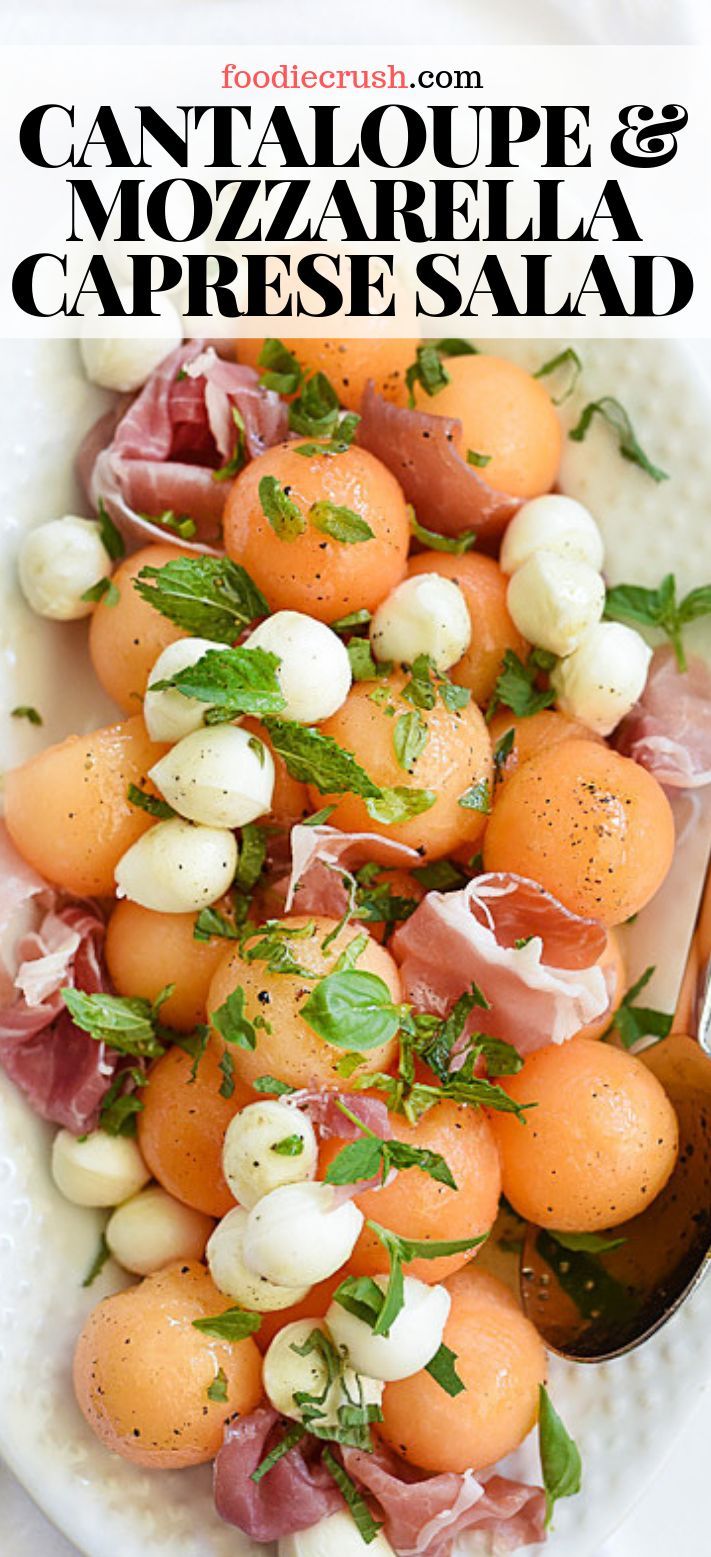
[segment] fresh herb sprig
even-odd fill
[[[607,590],[604,615],[609,619],[636,623],[662,631],[672,644],[678,667],[681,672],[686,671],[687,665],[683,642],[683,628],[690,623],[711,613],[711,584],[697,587],[678,601],[676,580],[674,574],[667,574],[657,588],[646,588],[638,585],[620,584]]]

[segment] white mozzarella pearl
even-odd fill
[[[206,1257],[212,1278],[218,1289],[246,1308],[261,1312],[278,1311],[304,1299],[308,1294],[310,1284],[299,1286],[275,1283],[258,1274],[246,1261],[244,1255],[244,1244],[248,1213],[240,1207],[236,1207],[224,1216],[214,1230],[207,1244]]]
[[[274,787],[274,761],[266,744],[247,730],[232,724],[223,724],[196,730],[183,738],[150,769],[150,776],[171,806],[189,820],[213,828],[235,828],[243,826],[269,811]]]
[[[302,1182],[314,1179],[318,1160],[318,1145],[314,1129],[308,1117],[295,1107],[278,1100],[264,1099],[244,1107],[231,1121],[225,1134],[222,1157],[224,1176],[236,1200],[250,1211],[262,1197],[285,1184]],[[301,1148],[293,1154],[277,1150],[282,1142],[293,1142]]]
[[[198,910],[215,902],[228,890],[234,878],[238,855],[234,833],[224,828],[200,827],[179,817],[158,823],[142,835],[120,859],[115,870],[117,894],[156,912],[183,913]]]
[[[120,1205],[110,1218],[106,1230],[106,1238],[111,1253],[121,1266],[132,1273],[143,1276],[148,1275],[175,1261],[202,1260],[206,1243],[214,1224],[212,1218],[182,1203],[157,1186],[150,1186]]]
[[[87,377],[94,383],[108,389],[123,392],[134,391],[141,387],[164,359],[181,344],[183,337],[182,322],[176,309],[168,300],[162,300],[159,333],[133,336],[127,335],[101,339],[85,333],[80,340],[80,354]],[[92,326],[88,319],[82,327],[86,333]],[[135,329],[135,320],[129,326]]]
[[[89,1207],[105,1207],[118,1205],[137,1193],[149,1181],[150,1173],[134,1140],[125,1136],[112,1136],[101,1130],[92,1131],[83,1138],[77,1138],[65,1129],[60,1129],[54,1139],[52,1150],[52,1174],[57,1187],[66,1198],[76,1204]]]
[[[272,1281],[285,1285],[296,1284],[312,1285],[334,1274],[350,1257],[363,1225],[363,1215],[353,1201],[340,1202],[333,1187],[324,1183],[303,1183],[284,1186],[269,1193],[250,1211],[245,1237],[245,1258],[252,1268]]]
[[[341,1511],[323,1519],[313,1526],[281,1538],[278,1543],[278,1557],[363,1557],[363,1540],[353,1519],[349,1512]],[[395,1557],[394,1550],[381,1530],[367,1546],[368,1557]]]
[[[20,551],[18,563],[20,583],[27,602],[38,615],[56,620],[74,620],[89,616],[94,608],[93,603],[82,598],[86,591],[111,574],[114,565],[102,541],[98,522],[71,515],[35,527],[25,538]]]
[[[512,574],[536,551],[542,549],[584,562],[597,571],[601,570],[604,556],[603,538],[595,519],[583,505],[574,499],[558,494],[547,494],[533,499],[523,504],[508,525],[503,538],[500,555],[500,566],[505,573]]]
[[[205,716],[211,704],[185,696],[177,690],[150,691],[153,683],[169,679],[188,667],[196,664],[207,652],[215,649],[217,645],[209,640],[196,637],[178,640],[164,648],[150,673],[143,705],[144,720],[151,739],[157,742],[174,743],[203,726]]]
[[[508,609],[516,627],[529,642],[558,656],[568,655],[575,649],[592,626],[600,620],[604,606],[605,590],[601,575],[586,563],[541,549],[535,552],[510,578],[507,593]]]
[[[381,1381],[361,1377],[349,1366],[344,1368],[342,1377],[336,1379],[328,1391],[328,1369],[322,1354],[315,1348],[302,1356],[295,1348],[303,1348],[315,1330],[328,1334],[323,1320],[306,1318],[284,1326],[273,1339],[264,1357],[263,1370],[263,1384],[265,1392],[273,1407],[283,1415],[301,1422],[303,1408],[294,1399],[294,1394],[303,1393],[319,1396],[327,1390],[321,1409],[324,1415],[318,1420],[321,1426],[338,1424],[338,1407],[362,1399],[364,1404],[380,1405],[384,1386]]]
[[[350,663],[345,645],[335,632],[325,624],[299,612],[284,610],[276,613],[259,624],[246,641],[245,647],[262,649],[278,656],[281,662],[276,674],[286,704],[282,717],[309,724],[328,719],[344,702],[350,689],[352,678]]]
[[[437,574],[412,575],[398,585],[376,610],[371,624],[370,638],[373,655],[378,660],[409,664],[420,654],[428,655],[439,672],[445,672],[461,658],[471,642],[471,620],[463,593],[454,581]]]
[[[337,1345],[347,1351],[351,1363],[356,1370],[387,1382],[405,1378],[423,1369],[436,1353],[441,1343],[452,1300],[443,1285],[428,1286],[414,1277],[404,1277],[404,1305],[392,1325],[388,1336],[377,1336],[366,1322],[333,1302],[326,1315],[326,1323]],[[383,1292],[387,1285],[386,1278],[375,1279]]]
[[[652,651],[638,632],[624,624],[613,622],[602,622],[590,629],[573,653],[558,663],[550,677],[558,707],[565,713],[587,725],[599,735],[608,736],[641,696],[646,682]]]

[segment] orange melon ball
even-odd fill
[[[670,803],[656,779],[641,766],[594,741],[571,739],[528,760],[500,788],[486,832],[483,857],[487,871],[514,871],[539,882],[571,910],[614,927],[637,913],[655,894],[668,872],[674,851],[674,824]]]
[[[519,1102],[535,1103],[523,1126],[514,1116],[497,1113],[491,1120],[501,1154],[504,1193],[519,1215],[543,1227],[576,1232],[593,1232],[614,1227],[645,1210],[668,1181],[675,1165],[678,1147],[678,1126],[675,1112],[661,1085],[641,1061],[623,1050],[577,1037],[564,1044],[548,1046],[529,1056],[519,1074],[502,1080],[508,1093]]]
[[[456,1369],[466,1389],[452,1398],[424,1371],[385,1387],[382,1405],[384,1419],[379,1431],[389,1446],[411,1463],[431,1473],[475,1471],[496,1462],[519,1446],[536,1422],[540,1386],[546,1378],[546,1356],[540,1337],[531,1322],[522,1314],[509,1290],[493,1276],[470,1265],[446,1282],[452,1304],[443,1342],[457,1354]]]
[[[290,825],[310,814],[311,810],[307,786],[291,776],[282,757],[276,752],[265,728],[257,719],[251,717],[241,720],[242,727],[252,732],[265,744],[271,753],[274,764],[274,786],[269,820],[281,825]]]
[[[375,682],[355,682],[343,706],[320,728],[354,756],[376,784],[385,788],[430,789],[437,797],[430,809],[393,825],[371,819],[363,798],[352,793],[323,795],[312,789],[313,805],[335,804],[329,824],[350,831],[369,831],[419,849],[422,859],[436,859],[451,852],[458,844],[474,844],[480,837],[488,820],[483,812],[463,807],[458,802],[472,785],[486,783],[491,787],[492,769],[490,738],[482,715],[474,702],[451,713],[438,696],[432,709],[418,709],[427,730],[427,743],[408,771],[400,767],[393,734],[401,717],[413,714],[413,705],[403,694],[411,680],[405,671],[397,671]],[[374,844],[371,856],[377,861],[379,852]]]
[[[451,381],[432,398],[419,384],[416,389],[417,408],[441,416],[458,418],[462,424],[460,451],[464,458],[470,450],[489,459],[479,473],[496,490],[526,499],[548,492],[555,482],[561,455],[562,431],[558,415],[543,384],[513,362],[492,355],[482,354],[445,359],[444,365]]]
[[[255,1338],[261,1352],[265,1352],[277,1333],[285,1326],[301,1319],[313,1318],[318,1319],[324,1317],[332,1301],[334,1292],[344,1279],[347,1272],[342,1268],[333,1275],[311,1287],[305,1298],[285,1309],[260,1314],[261,1324],[260,1329]]]
[[[513,729],[513,745],[500,775],[502,783],[522,764],[539,753],[571,739],[582,739],[603,745],[603,738],[575,719],[553,709],[545,709],[531,715],[517,716],[507,709],[501,709],[494,716],[489,725],[490,735],[494,751],[509,731]]]
[[[235,1202],[222,1173],[222,1150],[225,1132],[232,1118],[252,1098],[236,1076],[232,1078],[235,1088],[228,1098],[219,1090],[227,1084],[219,1065],[223,1049],[211,1040],[199,1062],[194,1080],[191,1075],[193,1062],[191,1056],[178,1047],[171,1048],[152,1066],[141,1094],[143,1109],[138,1115],[138,1141],[143,1156],[153,1175],[168,1192],[186,1204],[211,1216],[221,1217],[234,1207]]]
[[[610,1005],[603,1015],[587,1024],[575,1034],[575,1038],[584,1038],[593,1040],[601,1038],[608,1028],[614,1015],[620,1006],[625,992],[626,982],[626,969],[619,938],[613,930],[608,930],[606,944],[596,964],[604,973],[610,997]]]
[[[506,601],[508,580],[495,560],[472,552],[459,556],[448,555],[434,551],[425,551],[410,558],[407,576],[428,573],[437,573],[454,581],[462,590],[470,615],[472,634],[469,648],[449,673],[451,680],[470,689],[474,701],[481,705],[487,704],[494,690],[505,652],[511,649],[521,660],[526,658],[528,645],[516,628],[508,611]]]
[[[204,1334],[194,1327],[193,1321],[221,1314],[232,1302],[216,1289],[204,1265],[192,1262],[170,1266],[127,1290],[104,1299],[90,1314],[78,1340],[74,1360],[74,1386],[79,1407],[90,1427],[105,1446],[133,1462],[151,1469],[177,1469],[213,1459],[222,1443],[224,1425],[233,1415],[248,1413],[258,1404],[261,1394],[261,1356],[252,1338],[232,1344]],[[222,1371],[227,1399],[214,1399],[207,1393]]]
[[[269,973],[265,960],[246,961],[244,953],[259,942],[260,934],[250,938],[243,947],[227,950],[213,980],[208,994],[207,1013],[211,1017],[237,988],[244,991],[244,1014],[250,1022],[259,1017],[270,1027],[258,1026],[254,1050],[226,1044],[216,1031],[215,1042],[222,1050],[229,1047],[236,1075],[245,1086],[251,1087],[256,1079],[266,1073],[297,1088],[335,1088],[343,1085],[336,1068],[345,1051],[324,1041],[309,1027],[300,1012],[318,978],[334,971],[335,965],[347,946],[364,931],[355,923],[340,929],[324,952],[323,941],[337,929],[338,921],[321,916],[293,915],[279,922],[293,931],[313,925],[313,934],[286,942],[299,966],[315,977],[307,978],[301,974]],[[369,937],[366,947],[357,960],[356,969],[377,975],[387,986],[395,1003],[402,999],[398,967],[389,952]],[[365,1051],[359,1075],[386,1069],[396,1054],[396,1039]]]
[[[296,356],[306,377],[318,372],[326,375],[339,397],[340,404],[350,410],[359,411],[365,385],[371,378],[377,391],[387,400],[402,406],[407,405],[408,397],[405,376],[408,367],[415,361],[418,341],[377,337],[359,337],[335,339],[303,338],[284,339],[282,344]],[[237,360],[261,370],[258,359],[265,341],[239,339],[236,343]]]
[[[105,948],[107,966],[117,993],[124,996],[138,996],[152,1001],[169,984],[175,984],[174,993],[161,1005],[161,1020],[179,1031],[192,1032],[197,1024],[205,1021],[207,991],[212,977],[224,953],[225,941],[217,937],[204,941],[195,939],[194,932],[197,917],[195,913],[169,914],[154,912],[127,900],[117,903],[108,923]]]
[[[390,1185],[358,1195],[355,1202],[366,1217],[406,1238],[431,1241],[455,1241],[487,1234],[497,1216],[501,1184],[500,1164],[494,1135],[483,1112],[445,1100],[431,1108],[415,1126],[397,1114],[390,1115],[390,1132],[393,1138],[443,1155],[458,1187],[455,1191],[416,1168],[400,1171]],[[388,1256],[377,1235],[365,1226],[349,1261],[349,1272],[360,1275],[374,1275],[388,1271]],[[429,1284],[441,1281],[472,1259],[474,1250],[428,1260],[419,1257],[405,1266],[406,1272]],[[319,1178],[324,1176],[328,1167],[344,1144],[341,1140],[324,1141],[320,1158]]]
[[[170,644],[188,635],[143,599],[132,583],[145,566],[160,568],[169,562],[190,554],[175,546],[157,544],[144,547],[126,559],[114,572],[112,582],[119,591],[119,600],[112,606],[105,599],[98,603],[92,615],[89,631],[89,651],[96,675],[103,688],[126,713],[139,711],[149,675],[159,655]]]
[[[265,594],[274,610],[294,609],[328,622],[361,608],[373,610],[404,576],[410,533],[404,494],[394,476],[373,455],[355,446],[336,456],[320,455],[304,457],[297,453],[298,442],[278,444],[250,462],[235,480],[226,503],[224,518],[225,545],[229,555],[244,566]],[[280,536],[263,510],[259,488],[265,476],[275,479],[299,512],[305,528],[292,539]],[[319,502],[347,509],[370,526],[372,536],[349,544],[318,528],[311,510]]]
[[[145,811],[130,804],[126,795],[129,784],[153,790],[145,775],[167,748],[150,741],[140,714],[120,723],[88,734],[71,736],[8,773],[5,782],[5,818],[10,835],[22,856],[51,882],[77,895],[112,896],[115,891],[114,869],[122,855],[154,821]]]

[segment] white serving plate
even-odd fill
[[[57,1195],[48,1172],[49,1129],[34,1117],[0,1071],[0,1453],[47,1515],[89,1557],[257,1557],[263,1550],[217,1519],[212,1505],[209,1468],[148,1474],[107,1453],[90,1434],[72,1400],[70,1369],[74,1339],[88,1310],[123,1279],[111,1264],[88,1292],[79,1285],[96,1249],[101,1215],[73,1207]],[[18,598],[12,561],[23,529],[65,511],[78,501],[70,467],[79,437],[103,407],[105,397],[85,383],[71,344],[11,342],[0,357],[3,452],[0,480],[0,764],[3,769],[72,730],[91,729],[116,715],[94,682],[84,650],[85,624],[60,627],[33,618]],[[668,343],[581,342],[585,368],[581,391],[563,410],[568,423],[583,402],[611,392],[630,409],[640,441],[673,478],[659,487],[619,457],[604,427],[595,426],[584,445],[566,444],[562,488],[589,503],[606,534],[608,576],[653,584],[672,570],[685,591],[709,573],[709,497],[711,490],[711,403],[684,349]],[[711,1370],[711,1286],[705,1285],[659,1335],[631,1356],[599,1367],[552,1364],[554,1398],[582,1450],[585,1475],[583,1494],[556,1509],[555,1529],[545,1550],[553,1557],[592,1557],[658,1471]],[[534,368],[555,352],[556,342],[501,345],[500,350]],[[7,717],[17,703],[34,703],[45,717],[42,731]],[[699,624],[689,636],[691,646],[711,647],[709,624]],[[526,1445],[516,1460],[535,1478],[535,1454]]]

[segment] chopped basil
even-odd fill
[[[389,1259],[389,1275],[384,1304],[373,1328],[374,1334],[387,1336],[394,1322],[404,1305],[404,1288],[403,1265],[419,1258],[429,1260],[472,1250],[486,1240],[487,1234],[468,1239],[449,1241],[405,1239],[369,1218],[365,1224],[377,1237],[385,1249]]]
[[[336,430],[331,437],[316,442],[301,444],[295,447],[294,452],[304,457],[333,456],[346,452],[351,448],[354,436],[361,418],[356,413],[349,413],[338,422]]]
[[[342,1466],[328,1448],[323,1451],[323,1463],[342,1495],[362,1539],[366,1545],[375,1540],[383,1526],[373,1519],[367,1504],[355,1484]]]
[[[466,456],[466,463],[477,468],[485,468],[491,461],[492,455],[480,453],[468,448]]]
[[[107,1134],[115,1136],[134,1136],[136,1132],[137,1115],[145,1106],[133,1091],[123,1090],[130,1086],[142,1086],[145,1081],[145,1075],[141,1069],[134,1067],[117,1072],[100,1105],[99,1125]]]
[[[487,719],[491,718],[498,707],[503,704],[519,717],[532,715],[550,707],[555,700],[553,689],[540,690],[535,686],[539,671],[550,669],[555,662],[554,657],[539,650],[533,650],[524,664],[512,650],[506,649],[501,668],[487,711]]]
[[[250,1479],[253,1483],[258,1484],[284,1456],[290,1452],[306,1435],[306,1428],[301,1423],[294,1423],[287,1431],[284,1436],[271,1452],[265,1457],[251,1474]]]
[[[449,1347],[442,1343],[425,1369],[448,1395],[453,1398],[465,1391],[466,1387],[456,1371],[457,1356]]]
[[[407,772],[411,772],[418,758],[426,746],[428,738],[427,725],[418,709],[398,717],[393,728],[393,742],[395,753],[399,766]]]
[[[600,1254],[611,1251],[625,1244],[627,1238],[587,1233],[579,1233],[560,1232],[551,1230],[550,1235],[560,1246],[573,1252],[583,1252],[591,1254]]]
[[[622,584],[607,590],[604,616],[616,620],[631,621],[661,630],[672,643],[679,670],[684,672],[687,668],[682,638],[682,628],[690,622],[711,613],[711,585],[701,586],[692,590],[679,602],[676,597],[676,581],[673,574],[667,574],[656,589],[648,589],[641,586]]]
[[[309,510],[309,519],[316,530],[343,544],[358,544],[374,538],[374,532],[365,519],[348,507],[337,505],[327,500],[320,500],[313,504]]]
[[[306,826],[320,826],[326,824],[336,808],[335,804],[324,807],[307,817],[302,819],[299,825]]]
[[[258,358],[258,363],[262,370],[260,381],[263,387],[283,395],[293,395],[299,388],[302,381],[302,369],[295,355],[277,338],[267,338],[264,342]]]
[[[277,1096],[288,1096],[296,1090],[293,1086],[269,1074],[264,1074],[253,1081],[252,1085],[254,1090],[261,1094]]]
[[[192,698],[210,705],[205,719],[209,723],[230,721],[242,714],[279,713],[286,704],[277,676],[279,658],[268,650],[240,646],[207,650],[195,664],[187,666],[168,678],[152,683],[152,691],[175,690],[187,698]]]
[[[268,603],[244,569],[227,558],[196,556],[175,559],[159,568],[144,567],[134,581],[134,586],[143,599],[176,625],[190,634],[230,644],[237,638],[242,630],[258,618],[269,615]]]
[[[515,728],[513,726],[505,732],[493,750],[494,772],[494,779],[495,785],[501,781],[509,758],[513,750],[515,739]]]
[[[345,1278],[334,1292],[333,1299],[342,1308],[373,1328],[383,1306],[385,1299],[383,1291],[373,1278],[366,1276],[360,1277],[354,1276]]]
[[[239,891],[246,893],[253,891],[259,881],[266,860],[267,850],[267,834],[265,828],[255,823],[247,823],[241,829],[238,863],[233,883]]]
[[[617,1032],[624,1047],[628,1049],[644,1037],[651,1036],[659,1040],[665,1038],[671,1030],[673,1015],[653,1009],[633,1005],[637,995],[647,986],[655,971],[655,967],[650,965],[626,993],[617,1011],[614,1015],[603,1037],[606,1038]]]
[[[11,717],[18,719],[25,719],[31,724],[35,726],[42,726],[43,722],[42,717],[36,708],[30,705],[19,705],[11,710]]]
[[[228,1051],[225,1051],[220,1059],[218,1067],[222,1074],[223,1078],[219,1088],[219,1095],[226,1099],[230,1099],[233,1095],[235,1090],[234,1073],[234,1062],[232,1057]]]
[[[436,802],[437,796],[434,791],[423,788],[410,788],[405,786],[383,787],[377,797],[366,797],[366,809],[373,820],[389,825],[397,825],[425,812],[432,808]]]
[[[326,375],[318,371],[310,377],[303,387],[300,396],[292,402],[289,408],[288,419],[290,430],[310,437],[329,438],[336,432],[339,420],[339,403],[338,396]],[[303,452],[303,447],[296,452]]]
[[[199,1331],[211,1337],[229,1342],[238,1342],[256,1333],[261,1327],[261,1315],[236,1306],[233,1306],[214,1316],[193,1320],[191,1325]]]
[[[115,607],[120,599],[120,593],[116,585],[107,577],[103,577],[95,584],[82,593],[81,600],[86,602],[97,603],[103,601],[108,607]]]
[[[214,1402],[224,1403],[228,1401],[227,1382],[227,1377],[223,1370],[220,1366],[214,1379],[207,1389],[207,1397]]]
[[[442,892],[461,888],[468,879],[465,873],[458,864],[448,858],[438,860],[424,866],[413,868],[411,874],[428,890],[434,890]]]
[[[661,482],[668,479],[668,473],[652,463],[637,440],[631,420],[626,410],[618,400],[611,396],[605,396],[598,400],[588,403],[582,412],[577,425],[568,433],[571,439],[578,442],[583,442],[596,413],[602,417],[617,437],[619,450],[622,457],[635,464],[656,482]]]
[[[385,1141],[367,1131],[357,1116],[349,1111],[348,1115],[364,1132],[364,1137],[343,1147],[330,1164],[325,1176],[325,1182],[340,1186],[380,1177],[384,1184],[391,1169],[402,1170],[417,1168],[436,1181],[456,1190],[457,1184],[445,1159],[438,1153],[425,1148],[418,1148],[394,1139]]]
[[[366,865],[356,872],[355,879],[356,883],[352,913],[352,917],[366,923],[377,923],[389,926],[405,920],[414,912],[418,905],[418,900],[414,898],[404,897],[394,893],[387,879],[379,879],[383,868],[376,865]]]
[[[406,369],[405,380],[408,391],[410,409],[416,405],[415,385],[419,383],[428,396],[433,397],[443,389],[452,380],[443,365],[441,353],[436,344],[428,342],[417,348],[415,361]]]
[[[372,613],[364,607],[337,619],[330,624],[333,631],[341,634],[350,632],[362,626],[369,624],[372,618]]]
[[[283,758],[291,776],[305,783],[312,784],[322,792],[351,792],[366,797],[378,797],[381,792],[352,754],[344,749],[331,737],[316,729],[292,721],[268,717],[264,722],[274,750]]]
[[[476,532],[472,530],[464,531],[454,536],[450,536],[435,532],[421,525],[417,519],[414,509],[410,504],[409,511],[411,531],[415,538],[429,549],[456,555],[460,555],[472,549],[476,542]]]
[[[293,956],[289,942],[312,939],[315,933],[315,924],[312,919],[298,929],[277,920],[268,920],[259,929],[249,945],[243,942],[241,952],[244,962],[265,961],[268,972],[289,975],[295,975],[308,980],[314,979],[317,975],[300,964]],[[254,1027],[266,1026],[264,1019],[255,1016]]]
[[[154,1002],[134,997],[122,997],[101,992],[92,994],[68,987],[61,989],[63,1001],[76,1025],[96,1040],[120,1052],[142,1058],[159,1057],[165,1050],[156,1035],[156,1024],[160,1007],[175,986],[168,986]]]
[[[430,710],[434,707],[438,696],[446,708],[451,712],[455,712],[469,704],[471,697],[469,689],[455,685],[444,675],[437,672],[428,655],[422,654],[417,656],[410,668],[410,678],[402,690],[402,697],[421,709]]]
[[[283,487],[276,477],[268,474],[260,478],[258,490],[260,503],[264,514],[278,538],[286,542],[292,542],[307,529],[307,522],[298,504],[289,497],[289,489]]]
[[[366,949],[369,943],[369,937],[367,933],[361,932],[350,941],[339,956],[335,965],[334,972],[344,972],[355,967],[360,957]],[[326,951],[328,947],[337,937],[338,932],[331,931],[322,942],[322,950]]]
[[[326,1042],[336,1047],[361,1052],[383,1045],[395,1036],[400,1025],[400,1010],[393,1002],[387,985],[378,975],[360,970],[348,970],[327,975],[320,980],[301,1007],[299,1014],[311,1029]]]
[[[568,347],[549,359],[533,374],[533,378],[542,378],[556,373],[562,368],[569,368],[570,372],[563,392],[556,398],[551,395],[552,403],[557,406],[563,403],[569,398],[576,386],[583,364],[578,354],[572,347]]]
[[[546,1499],[546,1526],[550,1521],[555,1503],[558,1499],[573,1496],[580,1491],[582,1479],[582,1463],[579,1451],[553,1406],[545,1386],[539,1385],[539,1446]]]
[[[113,562],[125,557],[126,548],[123,538],[119,530],[108,514],[103,499],[99,497],[98,504],[98,523],[101,542]]]
[[[236,431],[235,444],[233,454],[225,464],[212,472],[212,479],[218,483],[233,479],[242,469],[247,461],[246,432],[244,420],[237,408],[233,406],[231,412]]]
[[[210,1029],[205,1024],[198,1024],[194,1032],[190,1034],[175,1034],[173,1043],[191,1057],[192,1061],[189,1077],[190,1083],[195,1081],[200,1063],[206,1051],[210,1035]]]
[[[217,908],[211,907],[199,911],[196,917],[193,933],[194,940],[203,941],[208,941],[212,938],[217,937],[232,940],[240,939],[240,930],[233,922],[228,920]]]
[[[197,527],[194,520],[187,516],[176,516],[173,510],[166,510],[158,515],[152,515],[144,512],[140,516],[152,524],[157,524],[169,530],[183,539],[191,539],[196,533]]]
[[[103,1231],[100,1236],[98,1248],[87,1273],[81,1284],[83,1288],[87,1288],[92,1285],[95,1280],[99,1275],[110,1256],[110,1251],[105,1234]]]
[[[390,666],[385,664],[376,662],[372,654],[369,640],[364,638],[352,637],[347,646],[347,652],[350,663],[352,676],[355,681],[373,680],[388,673]]]
[[[127,790],[127,797],[130,804],[159,819],[165,820],[175,817],[177,813],[166,801],[157,796],[152,795],[134,784],[130,783]]]
[[[254,1023],[248,1020],[245,1015],[246,996],[243,987],[238,986],[218,1009],[209,1014],[213,1026],[221,1037],[227,1042],[243,1049],[255,1050],[257,1041],[257,1033]]]
[[[491,795],[489,781],[485,779],[474,783],[458,798],[458,805],[465,809],[469,809],[486,814],[491,813]]]
[[[293,1157],[300,1156],[304,1150],[304,1142],[303,1137],[297,1133],[286,1137],[272,1144],[271,1150],[278,1155],[282,1156]]]
[[[442,338],[434,343],[437,350],[441,355],[447,357],[480,354],[479,349],[470,342],[462,338]]]

